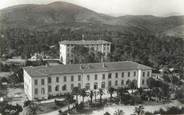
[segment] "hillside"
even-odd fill
[[[152,67],[159,68],[164,66],[173,67],[180,69],[183,67],[184,40],[180,38],[180,34],[183,35],[184,16],[158,17],[148,15],[136,16],[128,15],[126,16],[114,17],[98,13],[90,10],[86,8],[75,5],[69,3],[61,2],[55,2],[50,4],[42,5],[28,4],[24,5],[20,5],[11,7],[0,10],[0,56],[6,57],[19,56],[23,58],[28,58],[36,52],[42,52],[54,58],[58,58],[59,56],[58,42],[62,40],[77,40],[82,39],[82,35],[84,35],[83,39],[88,40],[90,39],[95,40],[99,39],[106,40],[112,42],[112,50],[108,57],[108,61],[120,61],[129,60],[138,62]],[[53,46],[54,48],[49,47]]]
[[[180,25],[182,26],[178,26],[175,28],[170,29],[164,32],[164,34],[168,36],[170,36],[174,37],[172,36],[184,38],[184,25]]]
[[[184,16],[162,17],[148,16],[150,15],[142,16],[132,16],[130,15],[118,17],[114,17],[98,13],[97,13],[86,8],[69,3],[63,2],[56,2],[45,5],[37,5],[33,4],[19,5],[7,8],[4,9],[0,11],[0,25],[4,27],[17,28],[23,27],[24,28],[34,28],[46,27],[47,25],[54,26],[53,28],[56,29],[58,28],[57,24],[61,25],[64,23],[66,27],[72,24],[75,26],[76,25],[80,26],[79,24],[83,23],[87,23],[94,24],[98,26],[105,25],[116,26],[114,27],[115,29],[118,24],[118,26],[122,26],[124,28],[136,28],[141,29],[145,31],[149,31],[155,33],[159,33],[176,27],[184,24]]]

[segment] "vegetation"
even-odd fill
[[[76,101],[78,104],[78,97],[80,94],[80,89],[78,87],[74,87],[72,90],[72,95],[75,95],[76,97]]]
[[[135,111],[134,112],[138,115],[143,115],[144,111],[144,107],[142,106],[138,106],[140,107],[135,107]]]
[[[113,87],[109,87],[108,91],[110,95],[110,100],[112,100],[112,97],[114,96],[112,96],[115,90]]]
[[[80,91],[80,95],[81,95],[83,99],[82,98],[84,104],[84,98],[87,96],[86,89],[81,89]]]
[[[67,102],[68,107],[68,111],[70,111],[70,104],[74,102],[73,95],[69,93],[67,93],[66,95],[65,93],[65,98]]]
[[[160,109],[160,110],[154,112],[154,114],[184,114],[184,110],[183,106],[182,108],[174,106],[167,108],[167,110]]]
[[[13,105],[7,104],[3,107],[2,105],[3,108],[1,109],[0,107],[1,112],[0,110],[0,113],[2,113],[2,115],[19,115],[20,111],[21,113],[22,111],[23,110],[21,106],[17,104],[15,106]]]

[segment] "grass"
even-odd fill
[[[40,110],[39,109],[38,114],[41,114],[51,112],[55,110],[62,108],[61,107],[56,105],[55,102],[53,102],[49,103],[39,104]]]

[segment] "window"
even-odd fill
[[[48,83],[51,83],[51,77],[48,77]]]
[[[128,72],[128,77],[130,77],[130,72]]]
[[[71,81],[74,81],[74,76],[71,76]]]
[[[74,84],[71,84],[71,90],[74,88]]]
[[[143,77],[145,77],[145,72],[143,72]]]
[[[122,76],[123,79],[124,75],[124,73],[123,71],[121,76]]]
[[[144,85],[144,80],[142,80],[142,85]]]
[[[67,86],[65,85],[64,86],[63,84],[62,89],[64,92],[67,88]]]
[[[136,72],[134,72],[134,76],[136,76]]]
[[[34,80],[34,84],[37,85],[38,84],[38,80]]]
[[[86,87],[85,85],[86,89],[90,89],[90,83],[86,83]]]
[[[102,82],[101,84],[101,88],[105,88],[105,82]]]
[[[38,93],[38,89],[36,87],[35,89],[35,95],[39,94]]]
[[[108,76],[109,79],[111,79],[111,75],[113,74],[109,73]]]
[[[94,84],[94,89],[97,89],[98,87],[98,83],[96,81]]]
[[[64,77],[64,82],[66,82],[67,81],[67,77],[65,75]]]
[[[78,75],[78,81],[81,81],[81,75]]]
[[[44,85],[44,79],[41,79],[41,84]]]
[[[116,87],[118,85],[118,81],[116,79],[115,84]]]
[[[45,94],[45,89],[43,87],[41,90],[41,94]]]
[[[58,84],[55,88],[55,91],[59,91],[59,86]]]
[[[105,74],[103,74],[102,77],[103,81],[105,78]]]
[[[59,81],[59,77],[56,77],[56,81],[58,84]]]
[[[89,81],[90,80],[90,76],[88,74],[87,76],[87,80]]]
[[[122,80],[121,83],[121,85],[124,85],[124,80]]]
[[[78,88],[81,89],[81,85],[82,84],[78,83]]]
[[[118,78],[118,73],[115,74],[116,78]]]
[[[48,86],[48,92],[51,92],[52,91],[52,87],[50,86]]]
[[[150,76],[150,72],[147,72],[147,76],[149,77]]]
[[[97,74],[95,74],[95,80],[97,80]]]
[[[111,81],[108,82],[108,87],[111,87]]]

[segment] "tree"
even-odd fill
[[[124,115],[124,114],[123,110],[121,110],[117,109],[119,110],[115,111],[114,115]]]
[[[126,91],[124,87],[121,87],[117,89],[118,94],[117,92],[118,95],[116,96],[119,96],[120,100],[120,103],[122,103],[123,93],[125,93],[125,91]]]
[[[108,112],[105,112],[104,115],[112,115]]]
[[[95,97],[95,101],[96,103],[96,98],[98,94],[97,90],[96,92],[95,90],[93,93]]]
[[[102,99],[103,93],[104,95],[103,89],[100,88],[99,90],[100,100],[101,105],[102,103]]]
[[[25,107],[24,106],[23,115],[37,115],[38,110],[40,110],[40,108],[38,104],[34,102],[31,101],[31,103],[29,103],[29,105]]]
[[[80,91],[80,95],[81,95],[83,99],[82,98],[84,104],[84,99],[87,95],[86,90],[85,89],[81,89]]]
[[[144,113],[144,107],[142,105],[138,107],[135,107],[135,111],[134,112],[138,115],[143,115]]]
[[[91,103],[92,103],[93,95],[94,97],[94,93],[91,89],[89,96],[90,96]]]
[[[70,111],[70,105],[73,101],[73,95],[69,93],[67,93],[66,95],[65,93],[65,98],[68,104],[68,111]]]
[[[148,78],[147,80],[147,84],[150,89],[151,89],[156,86],[155,79],[151,78]]]
[[[137,86],[137,80],[132,80],[134,81],[130,81],[128,84],[128,88],[131,89],[132,89],[132,94],[133,92],[133,88],[134,90]]]
[[[78,87],[74,87],[72,90],[72,94],[75,95],[76,95],[76,100],[78,104],[78,96],[80,93],[80,89]]]
[[[115,90],[113,87],[110,87],[108,90],[108,91],[110,95],[110,102],[112,100],[112,96]]]

